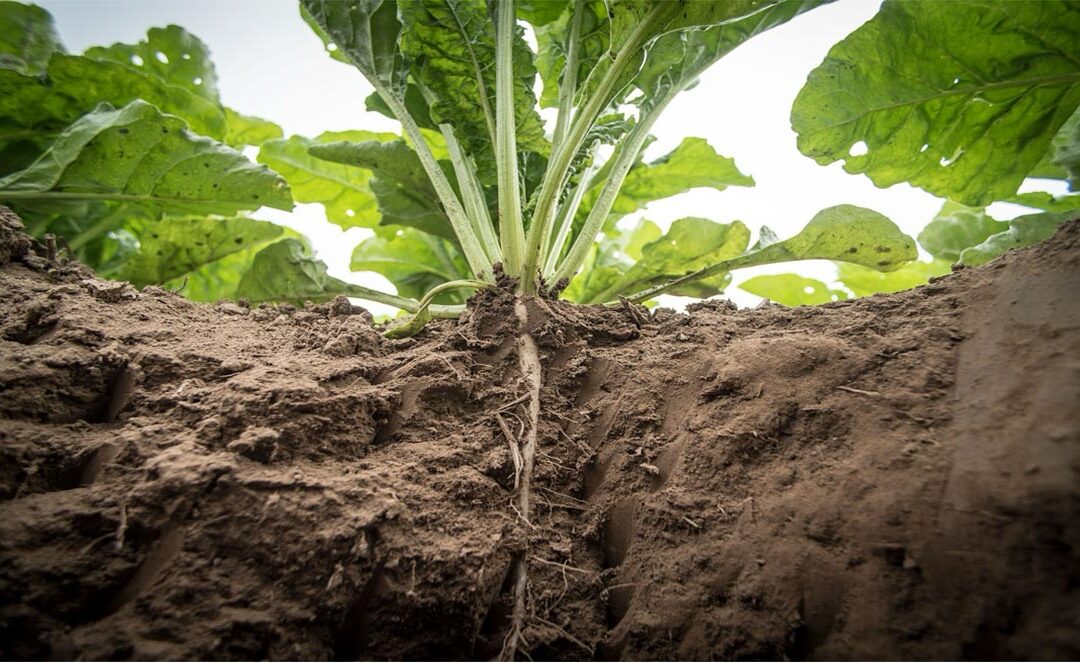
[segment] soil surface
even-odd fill
[[[740,312],[719,301],[696,305],[689,314],[528,301],[545,370],[531,525],[515,514],[511,442],[525,426],[512,297],[496,291],[475,298],[462,322],[436,322],[415,339],[386,341],[365,312],[343,300],[309,308],[195,305],[169,292],[98,280],[83,268],[34,255],[12,218],[0,222],[0,611],[0,656],[10,658],[155,659],[480,659],[498,656],[509,625],[512,566],[524,556],[529,577],[522,652],[536,659],[1078,658],[1080,646],[1080,223],[1067,223],[1053,240],[908,292],[794,310],[770,305]]]

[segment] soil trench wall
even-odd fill
[[[509,445],[525,424],[512,298],[495,292],[479,295],[461,322],[436,322],[414,339],[386,341],[363,310],[342,301],[308,308],[195,305],[159,288],[134,289],[28,253],[26,239],[6,225],[0,241],[0,656],[23,658],[160,659],[465,659],[497,656],[509,627],[514,563],[524,558],[530,570],[522,649],[535,659],[932,658],[1075,658],[1080,656],[1080,407],[1080,223],[1073,222],[1050,241],[908,292],[810,308],[734,310],[722,303],[704,302],[685,315],[531,300],[529,315],[545,368],[530,527],[513,512],[514,467]]]

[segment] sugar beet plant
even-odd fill
[[[237,112],[221,103],[207,48],[178,26],[151,29],[144,41],[67,54],[46,11],[31,5],[0,1],[0,201],[18,211],[34,235],[59,235],[74,254],[105,276],[180,287],[193,299],[243,298],[252,302],[322,300],[343,294],[392,305],[409,314],[389,334],[414,335],[432,317],[458,317],[469,294],[492,286],[514,288],[525,427],[511,443],[518,478],[517,512],[530,519],[530,482],[540,420],[541,356],[529,330],[529,297],[558,295],[578,303],[645,302],[664,292],[705,298],[723,292],[737,268],[807,259],[838,260],[843,284],[856,294],[902,289],[946,271],[952,262],[979,264],[1004,251],[1043,239],[1080,209],[1080,194],[1017,193],[1026,177],[1063,180],[1075,191],[1080,166],[1080,3],[1057,0],[887,0],[877,15],[834,47],[811,76],[791,109],[800,151],[822,163],[839,161],[883,187],[905,181],[949,200],[918,238],[936,262],[916,262],[915,242],[879,213],[846,204],[821,210],[798,235],[782,240],[763,226],[754,245],[745,224],[686,217],[665,231],[645,220],[628,229],[616,222],[652,201],[698,187],[752,186],[754,181],[702,139],[688,138],[660,160],[642,160],[660,114],[711,65],[749,39],[823,3],[803,0],[301,0],[301,13],[334,58],[353,65],[375,88],[366,108],[399,120],[403,134],[350,131],[285,139],[276,124]],[[262,207],[292,208],[294,202],[322,203],[331,222],[375,231],[353,251],[352,269],[382,273],[396,286],[397,294],[379,292],[330,277],[297,234],[251,216]],[[785,303],[821,303],[848,294],[792,274],[753,278],[742,287]],[[527,555],[517,563],[508,656],[521,645],[526,611]],[[1018,203],[1037,210],[1006,223],[990,218],[985,206],[997,200]],[[546,127],[538,110],[555,109],[554,127]],[[727,91],[716,103],[738,103],[737,91]],[[257,146],[259,165],[238,150]]]

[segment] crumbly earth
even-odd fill
[[[1053,240],[906,293],[794,310],[771,305],[739,312],[718,301],[698,305],[688,314],[528,301],[545,369],[531,527],[516,514],[511,440],[522,432],[526,404],[515,352],[513,297],[498,292],[478,296],[462,321],[435,323],[413,340],[383,339],[365,312],[342,301],[307,308],[194,305],[167,291],[100,281],[81,268],[32,255],[14,220],[4,217],[0,232],[0,508],[0,656],[9,658],[148,659],[472,659],[498,656],[509,625],[512,566],[524,556],[529,574],[523,653],[535,659],[839,659],[1078,658],[1080,648],[1080,223],[1067,223]]]

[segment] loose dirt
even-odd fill
[[[526,302],[544,369],[529,526],[516,513],[512,444],[527,426],[527,388],[517,362],[514,299],[498,291],[477,296],[462,322],[436,322],[414,340],[386,341],[364,311],[343,301],[305,308],[195,305],[159,288],[134,289],[32,254],[14,220],[0,217],[0,615],[0,656],[23,658],[140,659],[471,659],[498,656],[511,625],[515,567],[522,561],[529,571],[519,651],[535,659],[934,658],[1077,658],[1080,647],[1080,223],[1067,223],[1052,241],[905,293],[794,310],[770,305],[741,312],[717,301],[696,305],[690,313],[581,307],[540,299]]]

